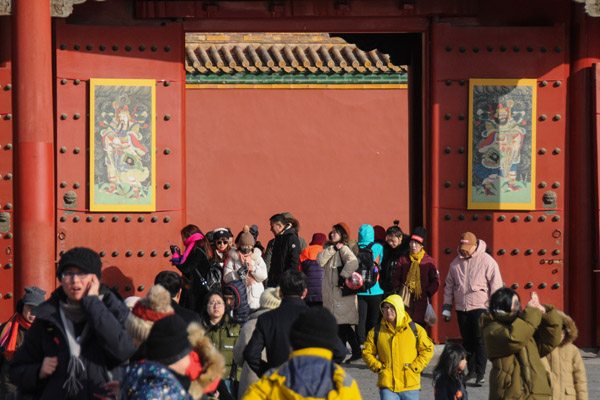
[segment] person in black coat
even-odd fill
[[[279,294],[282,300],[278,308],[265,313],[258,317],[255,329],[243,353],[244,359],[252,370],[260,377],[268,370],[282,364],[288,360],[291,347],[290,340],[291,326],[299,316],[309,308],[303,299],[306,295],[307,277],[295,268],[284,272],[281,277]],[[346,356],[346,349],[343,343],[338,338],[336,347],[333,352],[333,360],[337,363],[341,363]],[[266,349],[267,362],[261,359],[262,350]]]
[[[277,287],[280,283],[280,277],[284,271],[291,269],[297,269],[299,264],[299,259],[301,252],[301,248],[297,232],[287,220],[283,214],[276,214],[270,218],[271,231],[275,236],[273,244],[267,283],[268,287]]]
[[[177,302],[180,296],[182,287],[182,281],[180,276],[175,271],[161,271],[155,278],[154,285],[160,285],[168,291],[171,297],[171,306],[176,314],[177,314],[188,324],[192,322],[196,322],[200,323],[201,319],[199,314],[193,311],[180,306]]]
[[[211,290],[220,288],[221,280],[221,275],[214,277],[212,275],[213,270],[209,258],[208,241],[199,228],[195,225],[188,225],[181,230],[182,239],[185,245],[185,250],[183,255],[177,246],[171,246],[171,251],[173,255],[171,262],[182,274],[183,285],[179,303],[182,307],[193,311],[199,314],[201,313],[205,295]]]
[[[300,314],[309,308],[302,298],[306,295],[306,276],[296,269],[284,271],[281,277],[280,284],[280,296],[282,300],[279,307],[259,316],[253,334],[244,351],[244,359],[248,365],[259,377],[270,368],[276,367],[287,361],[290,353],[290,334],[292,324]],[[266,349],[267,361],[261,359],[262,349]]]
[[[36,319],[27,332],[23,346],[16,351],[9,373],[10,377],[22,396],[43,399],[87,399],[107,397],[111,395],[105,385],[110,381],[118,380],[118,367],[130,358],[137,349],[123,326],[130,310],[111,292],[100,286],[101,269],[102,263],[98,254],[89,248],[78,247],[70,250],[62,255],[58,265],[57,273],[61,286],[52,293],[51,297],[36,309]]]
[[[402,229],[399,226],[399,221],[395,220],[393,225],[388,228],[385,232],[386,243],[384,245],[383,258],[380,265],[379,282],[380,286],[384,292],[383,299],[394,293],[393,292],[393,287],[392,280],[397,265],[400,258],[408,253],[409,249],[408,248],[409,237],[403,233]]]

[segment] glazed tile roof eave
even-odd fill
[[[339,37],[332,37],[328,34],[266,34],[246,34],[242,33],[224,34],[186,34],[185,57],[185,67],[188,83],[215,79],[227,81],[271,81],[307,79],[311,80],[316,79],[322,81],[341,80],[345,82],[356,80],[363,82],[365,78],[379,82],[386,79],[396,83],[400,76],[406,76],[407,67],[392,64],[390,55],[383,53],[376,49],[365,51],[352,44],[347,43]],[[308,78],[313,75],[319,78]]]
[[[230,74],[196,74],[186,73],[186,84],[307,84],[371,84],[408,84],[407,72],[400,73],[370,74],[366,75],[360,74],[250,74],[246,73]]]

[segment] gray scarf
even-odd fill
[[[60,302],[59,310],[65,333],[70,353],[70,358],[67,370],[68,377],[63,386],[67,393],[67,398],[74,398],[83,387],[82,383],[78,381],[77,377],[81,375],[85,371],[85,367],[80,358],[81,348],[81,341],[87,334],[91,326],[86,323],[81,336],[75,337],[74,323],[80,323],[86,321],[87,317],[84,311],[80,305],[74,305]]]

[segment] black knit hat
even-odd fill
[[[338,328],[336,320],[332,313],[328,309],[321,307],[313,307],[300,315],[293,324],[291,330],[290,342],[293,348],[297,350],[309,347],[315,347],[324,348],[333,351],[339,339],[337,334]]]
[[[188,338],[187,326],[184,320],[178,314],[174,314],[163,318],[155,322],[150,331],[147,341],[145,342],[147,359],[151,361],[155,361],[164,365],[170,365],[180,360],[189,354],[194,349]]]
[[[62,273],[66,267],[76,267],[86,272],[94,274],[100,279],[101,275],[102,262],[99,255],[94,251],[88,248],[82,247],[76,247],[69,250],[62,255],[58,264],[58,268],[56,274],[59,279]]]
[[[427,231],[422,227],[416,227],[411,235],[410,240],[413,240],[421,244],[421,245],[425,246],[426,242]]]

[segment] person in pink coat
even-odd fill
[[[486,252],[486,243],[470,232],[466,232],[461,235],[457,256],[451,263],[445,285],[445,290],[442,315],[443,314],[447,323],[450,319],[453,301],[464,346],[468,354],[467,362],[468,370],[467,380],[476,378],[476,384],[483,384],[487,359],[484,341],[481,332],[479,322],[480,316],[487,311],[491,295],[503,285],[498,263]]]

